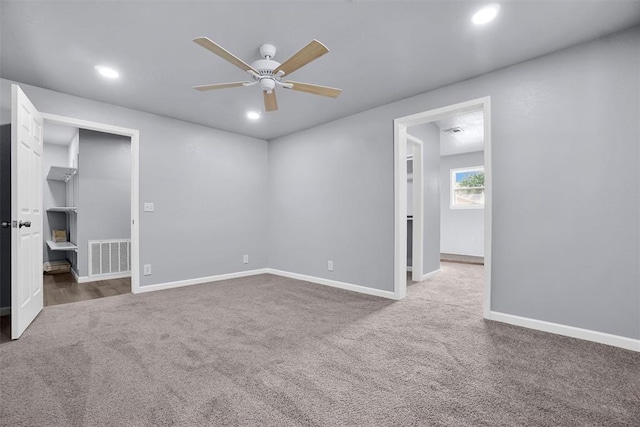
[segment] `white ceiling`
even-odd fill
[[[640,23],[640,0],[595,1],[586,0],[504,1],[497,21],[482,27],[471,25],[470,16],[484,2],[470,1],[207,1],[32,1],[2,0],[0,18],[0,75],[4,78],[92,99],[159,114],[259,138],[271,139],[536,57]],[[290,75],[293,80],[343,88],[343,93],[337,100],[283,89],[277,92],[280,109],[250,123],[244,115],[248,109],[262,110],[262,95],[256,86],[201,92],[190,89],[194,85],[246,80],[247,74],[192,42],[197,36],[207,36],[249,63],[258,57],[258,46],[271,42],[279,49],[274,59],[283,61],[315,37],[332,51]],[[122,72],[119,81],[106,81],[94,72],[95,64],[112,65]]]
[[[70,145],[71,142],[75,135],[78,130],[78,128],[46,122],[44,124],[43,136],[43,140],[45,144],[50,144],[66,146]]]

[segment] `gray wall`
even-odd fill
[[[484,165],[484,152],[469,153],[442,157],[440,166],[441,196],[441,251],[445,253],[478,256],[484,256],[484,209],[450,209],[451,169]]]
[[[369,120],[365,122],[348,118],[269,142],[269,242],[269,266],[276,269],[331,279],[391,291],[394,285],[388,280],[393,274],[393,232],[393,202],[392,161],[393,157],[392,145],[379,143],[380,136],[390,124],[384,120]],[[327,271],[327,260],[334,260],[334,272]]]
[[[270,141],[270,267],[388,290],[393,289],[393,118],[491,95],[493,183],[493,285],[491,308],[500,312],[634,338],[640,338],[639,297],[639,157],[640,27],[540,58]],[[588,185],[566,186],[578,176],[588,176]],[[332,257],[337,268],[332,274],[326,271],[326,259]]]
[[[142,286],[267,267],[267,142],[181,121],[89,100],[27,85],[20,85],[39,111],[140,130],[140,272],[143,264],[152,264],[153,275],[140,277]],[[10,123],[10,81],[0,80],[2,111],[0,123]],[[155,213],[142,212],[142,202],[155,202]],[[242,264],[242,254],[250,254],[250,264]]]
[[[47,212],[47,208],[67,206],[66,199],[66,184],[61,181],[51,181],[46,179],[51,166],[59,166],[66,167],[68,159],[68,147],[59,145],[55,145],[46,143],[46,126],[45,129],[45,140],[42,165],[43,169],[43,206],[45,213],[43,220],[43,261],[59,261],[67,259],[67,252],[49,250],[46,242],[52,239],[51,229],[62,229],[67,230],[67,214],[60,212]]]
[[[424,215],[423,244],[423,275],[440,269],[440,243],[441,223],[440,200],[440,129],[433,124],[424,124],[424,125],[409,127],[409,133],[423,141],[423,159],[424,201],[423,205]]]
[[[89,275],[88,266],[89,251],[88,240],[131,239],[131,138],[81,129],[79,135],[79,158],[78,179],[79,189],[77,223],[78,242],[78,273],[81,277]],[[68,152],[64,151],[65,157],[68,161]]]

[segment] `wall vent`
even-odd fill
[[[94,240],[88,241],[89,247],[89,277],[105,275],[128,273],[131,271],[131,241],[128,239],[124,240]]]
[[[460,127],[450,127],[452,128],[445,129],[440,132],[450,134],[455,134],[464,132],[464,129]]]

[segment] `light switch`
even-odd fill
[[[144,212],[154,212],[154,203],[149,202],[145,202],[144,205]]]

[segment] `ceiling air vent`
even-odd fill
[[[442,130],[442,133],[451,134],[456,134],[464,132],[464,130],[460,127],[453,127],[451,128],[450,128]]]

